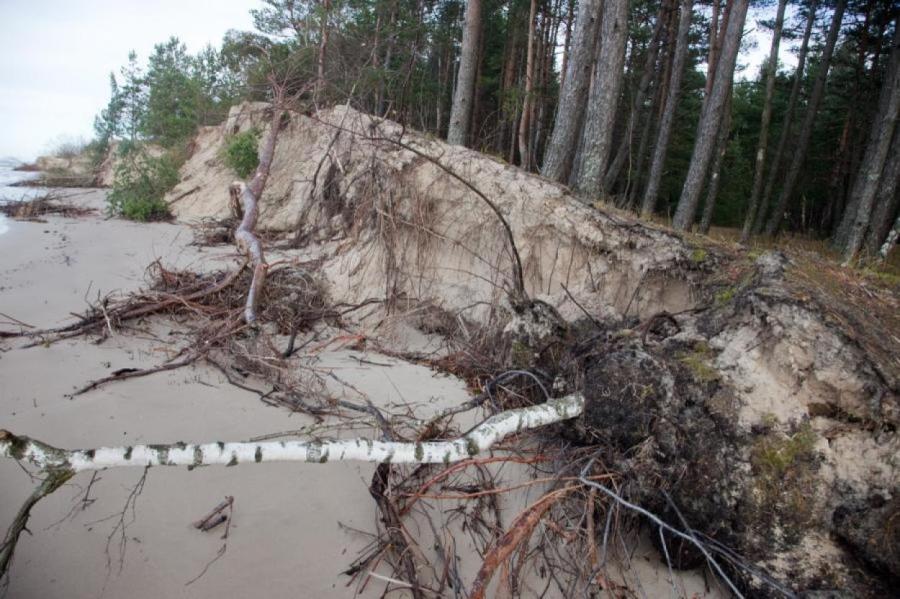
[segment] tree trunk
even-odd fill
[[[749,2],[749,0],[733,0],[728,20],[725,24],[724,40],[716,66],[712,88],[701,113],[697,136],[689,168],[672,225],[679,230],[689,230],[693,223],[701,192],[715,148],[715,142],[719,130],[723,123],[725,106],[730,93],[736,60],[739,49]]]
[[[777,232],[780,226],[789,200],[792,195],[807,153],[818,108],[823,96],[833,53],[840,29],[847,0],[838,0],[834,12],[816,77],[813,86],[804,120],[786,177],[781,191],[767,222],[765,230],[766,234],[773,235]]]
[[[900,215],[899,213],[884,243],[880,248],[878,256],[881,261],[885,260],[893,247],[897,242],[899,236],[900,238]]]
[[[530,5],[526,58],[524,95],[522,113],[518,134],[518,140],[521,166],[526,170],[530,169],[530,148],[529,137],[531,121],[534,71],[535,37],[535,24],[537,4],[537,0],[531,0]]]
[[[817,1],[813,0],[810,5],[803,39],[798,56],[798,64],[795,71],[792,87],[782,126],[782,130],[776,150],[771,163],[771,167],[751,231],[751,235],[759,235],[762,231],[766,218],[769,204],[781,169],[781,165],[788,143],[792,136],[793,118],[795,114],[799,98],[811,34],[815,21]]]
[[[741,243],[746,243],[749,239],[758,208],[760,195],[762,190],[763,177],[771,117],[779,48],[787,0],[779,0],[774,28],[770,54],[766,70],[766,84],[763,109],[760,127],[760,135],[755,158],[754,175],[749,203],[740,239]]]
[[[322,14],[320,28],[320,40],[317,59],[317,72],[316,99],[323,92],[326,84],[326,62],[327,50],[330,34],[329,18],[330,16],[331,0],[322,0]]]
[[[642,203],[641,213],[646,217],[656,210],[657,198],[670,137],[678,101],[680,95],[681,83],[689,42],[689,35],[693,9],[693,0],[685,0],[682,4],[670,81],[654,150],[647,184]]]
[[[466,10],[457,82],[452,104],[448,135],[448,143],[458,145],[466,145],[468,132],[470,126],[476,74],[478,50],[481,25],[482,0],[468,0]]]
[[[626,161],[631,154],[634,132],[639,116],[642,112],[647,93],[656,70],[663,29],[668,18],[667,14],[672,8],[672,2],[665,1],[661,4],[650,43],[649,44],[643,69],[632,104],[628,122],[625,129],[624,138],[617,152],[604,177],[604,189],[611,189],[615,184]]]
[[[900,196],[897,192],[900,187],[900,127],[895,125],[894,139],[887,163],[883,171],[876,201],[876,206],[867,241],[867,249],[872,256],[878,252],[879,247],[886,238],[890,230],[890,224],[900,202]]]
[[[847,234],[843,252],[846,264],[852,261],[862,245],[871,220],[874,205],[896,125],[900,111],[900,26],[896,26],[894,33],[889,67],[885,77],[879,102],[879,111],[873,122],[865,154],[851,194],[850,206],[845,214],[842,228],[846,228]]]
[[[587,200],[600,198],[604,191],[603,180],[609,158],[615,124],[615,120],[622,83],[627,38],[628,0],[605,0],[603,10],[600,46],[588,107],[587,118],[583,131],[584,143],[576,187],[580,196]]]
[[[709,178],[707,196],[699,226],[699,232],[706,235],[710,228],[715,205],[721,184],[721,170],[725,155],[727,151],[732,118],[732,98],[730,93],[726,107],[724,119],[716,142],[716,151]]]
[[[708,67],[707,72],[707,78],[704,93],[706,98],[711,90],[713,75],[719,52],[719,20],[720,0],[712,0],[709,36],[709,51],[707,63]]]
[[[560,92],[555,123],[547,148],[541,173],[544,177],[561,182],[567,181],[579,135],[579,130],[586,101],[597,34],[600,0],[583,0],[578,8],[565,77],[565,83]]]

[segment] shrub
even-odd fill
[[[113,187],[107,199],[109,212],[131,220],[142,221],[162,220],[169,217],[168,205],[163,199],[165,193],[176,185],[179,179],[179,164],[172,152],[153,157],[144,148],[131,144],[122,143],[120,150],[120,162],[116,167]]]
[[[230,137],[224,152],[224,162],[229,167],[242,179],[246,179],[254,172],[258,165],[258,144],[260,132],[255,128],[244,132],[238,133]]]

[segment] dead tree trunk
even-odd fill
[[[466,145],[470,125],[478,58],[478,51],[481,23],[482,0],[469,0],[467,4],[463,34],[457,82],[452,104],[448,135],[448,142],[457,145]]]
[[[725,28],[724,40],[715,70],[715,76],[709,96],[701,113],[697,136],[689,168],[673,222],[675,228],[681,230],[689,230],[693,223],[703,184],[708,172],[711,159],[715,150],[715,141],[724,118],[724,111],[731,88],[736,60],[742,36],[749,0],[734,0]]]
[[[560,92],[556,118],[551,136],[547,147],[541,172],[544,177],[564,183],[568,178],[574,156],[587,97],[599,21],[600,0],[584,0],[578,7],[572,42],[570,46],[564,84]]]
[[[241,251],[246,254],[253,269],[253,275],[245,304],[244,319],[249,325],[257,321],[257,304],[264,284],[268,266],[265,259],[261,243],[255,233],[255,228],[258,216],[258,205],[269,175],[283,115],[285,98],[283,88],[279,88],[276,93],[269,130],[259,157],[259,164],[252,178],[248,184],[241,182],[233,184],[231,188],[232,202],[240,199],[242,211],[242,219],[234,234],[236,244]]]
[[[760,135],[755,158],[754,175],[748,207],[741,235],[741,243],[746,243],[750,236],[758,209],[762,186],[772,109],[772,104],[777,68],[777,62],[785,11],[787,0],[779,0],[774,29],[769,59],[766,68],[766,84],[760,128]]]
[[[604,192],[603,181],[610,153],[621,86],[624,79],[623,72],[627,36],[628,0],[605,0],[603,10],[600,45],[583,136],[582,158],[575,185],[580,196],[587,200],[599,199]]]
[[[681,84],[689,42],[689,37],[693,8],[693,0],[685,0],[682,4],[670,81],[658,133],[646,187],[642,203],[641,212],[645,217],[651,214],[656,210],[657,199],[670,137],[680,94]]]
[[[895,28],[889,67],[885,77],[879,102],[879,111],[873,122],[865,154],[855,181],[849,206],[844,216],[842,228],[847,230],[843,253],[846,264],[852,261],[861,247],[870,224],[876,197],[900,112],[900,25]]]
[[[813,0],[809,6],[807,20],[803,38],[798,55],[798,63],[795,71],[788,103],[782,125],[782,129],[777,147],[770,165],[770,170],[763,193],[759,201],[755,219],[751,226],[751,235],[759,235],[766,221],[767,211],[780,171],[781,164],[789,142],[792,136],[793,119],[799,99],[812,30],[815,22],[817,4],[817,0]]]
[[[840,30],[843,16],[846,5],[846,0],[838,0],[827,36],[817,75],[815,79],[801,130],[792,157],[791,163],[777,201],[774,205],[766,225],[765,232],[769,235],[774,235],[780,227],[789,200],[793,194],[801,170],[805,160],[818,108],[823,96],[833,53]]]

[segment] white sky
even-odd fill
[[[175,35],[185,42],[190,52],[196,52],[208,43],[218,46],[227,29],[253,29],[248,10],[260,4],[254,0],[0,0],[0,157],[12,156],[24,160],[32,160],[39,154],[48,152],[61,141],[92,137],[93,117],[105,106],[109,95],[108,74],[126,63],[129,50],[135,49],[143,65],[155,45]],[[772,34],[757,29],[756,20],[774,9],[750,10],[745,33],[757,42],[756,48],[741,56],[739,64],[748,65],[738,78],[753,78],[768,52]],[[787,50],[791,44],[783,39],[780,68],[796,63]]]
[[[65,138],[92,138],[93,117],[107,104],[109,93],[108,74],[127,62],[128,52],[134,48],[143,64],[155,45],[174,34],[184,42],[192,53],[209,43],[218,46],[227,29],[253,29],[249,11],[260,4],[253,0],[0,0],[0,157],[13,156],[23,160],[31,160]]]

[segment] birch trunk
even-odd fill
[[[675,51],[671,71],[671,77],[661,118],[646,188],[642,201],[641,214],[647,217],[655,211],[661,179],[670,137],[680,93],[682,76],[689,43],[689,35],[693,9],[693,0],[684,0],[681,9]]]
[[[236,465],[278,461],[299,461],[317,463],[348,460],[382,463],[401,463],[416,464],[457,462],[486,451],[507,436],[579,416],[584,410],[584,398],[580,395],[570,395],[533,406],[505,411],[489,418],[466,434],[456,440],[423,442],[394,442],[359,439],[308,442],[302,441],[183,443],[74,450],[59,449],[37,440],[0,430],[0,457],[29,462],[44,472],[76,473],[83,471],[119,467]]]
[[[751,235],[757,235],[761,233],[767,215],[767,211],[780,171],[781,164],[789,141],[792,136],[793,119],[799,99],[812,30],[815,22],[817,4],[817,0],[813,0],[810,5],[804,34],[798,56],[798,63],[794,75],[793,82],[778,144],[770,166],[770,171],[759,204],[751,230]]]
[[[803,123],[781,191],[766,224],[765,231],[767,235],[774,235],[780,227],[789,200],[793,194],[801,170],[805,160],[818,108],[823,96],[833,53],[839,33],[846,4],[846,0],[838,0],[827,36],[817,75],[814,82]]]
[[[482,0],[469,0],[466,9],[459,67],[456,86],[453,98],[448,135],[448,142],[457,145],[466,145],[468,133],[470,126],[474,91],[481,20]]]
[[[724,117],[724,111],[731,88],[736,60],[739,49],[748,7],[749,0],[734,0],[725,28],[724,39],[716,66],[713,84],[700,118],[697,136],[689,168],[673,222],[674,228],[684,231],[690,229],[694,220],[703,184],[707,176],[711,159],[715,150],[715,142]]]
[[[582,198],[589,200],[600,199],[605,192],[603,184],[610,153],[621,86],[624,79],[623,74],[627,38],[628,0],[605,0],[603,10],[600,45],[583,136],[584,140],[579,172],[576,181],[576,188]]]
[[[779,0],[774,28],[769,60],[766,66],[766,84],[763,109],[760,128],[760,136],[755,157],[754,175],[748,207],[740,239],[741,243],[746,243],[749,239],[759,206],[759,199],[762,191],[763,177],[771,117],[779,49],[787,0]]]
[[[552,134],[547,147],[541,172],[544,177],[560,182],[567,182],[579,136],[579,130],[586,102],[599,20],[600,0],[583,0],[578,8],[574,30],[568,56],[568,61],[564,84],[560,92],[557,112]]]

